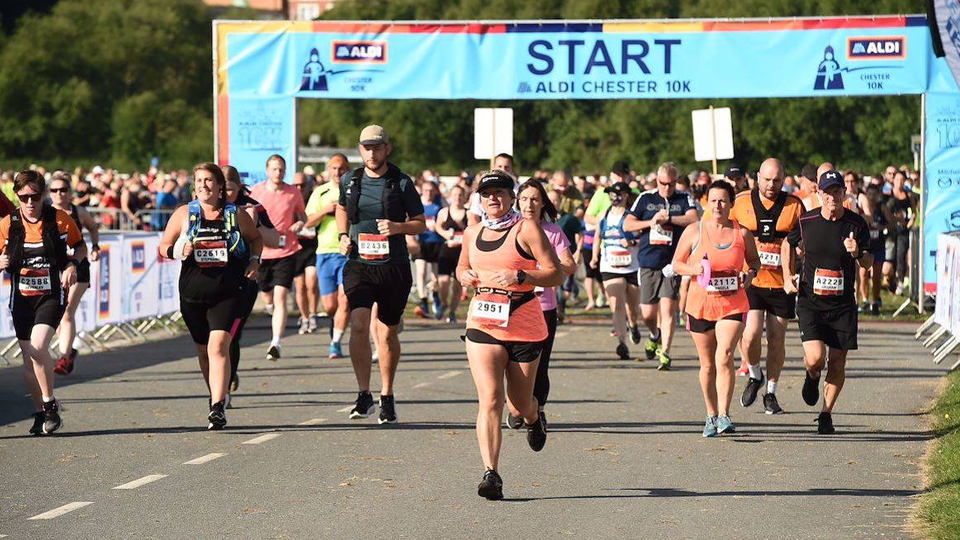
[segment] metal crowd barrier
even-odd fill
[[[936,321],[938,314],[936,311],[916,330],[914,338],[919,341],[929,331],[933,331],[922,342],[923,347],[931,350],[934,363],[938,365],[960,347],[960,333],[951,332],[949,324],[941,324]],[[955,296],[960,290],[960,281],[947,282],[951,280],[960,280],[956,272],[957,268],[954,262],[952,274],[938,268],[937,272],[938,280],[937,289],[939,294],[944,297],[939,304],[951,304],[956,303]],[[938,265],[944,263],[950,255],[943,254],[945,245],[938,242]],[[950,235],[939,235],[948,243],[952,235],[954,244],[948,247],[952,249],[956,246],[956,238],[960,238],[960,234],[954,233]],[[950,368],[950,372],[960,367],[960,357]],[[951,311],[947,310],[946,315],[951,315]],[[945,260],[941,263],[941,254]]]

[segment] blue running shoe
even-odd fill
[[[329,359],[338,359],[343,357],[343,354],[340,342],[331,342],[329,349]]]
[[[703,437],[706,438],[717,437],[718,433],[717,428],[717,416],[708,416],[707,415],[703,432]]]
[[[722,415],[717,418],[716,424],[717,430],[720,434],[734,433],[736,430],[736,428],[730,417],[727,415]]]

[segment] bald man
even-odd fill
[[[776,396],[778,380],[783,368],[785,355],[785,332],[788,321],[794,318],[796,295],[784,292],[781,262],[781,243],[796,225],[805,208],[800,199],[783,191],[784,167],[777,158],[767,158],[759,169],[756,189],[738,194],[729,217],[753,233],[761,259],[761,269],[747,291],[750,306],[741,343],[741,355],[747,364],[749,378],[741,398],[741,406],[748,407],[752,405],[765,379],[759,361],[762,350],[761,343],[765,323],[767,340],[766,372],[766,393],[763,399],[766,414],[783,414]]]

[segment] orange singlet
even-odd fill
[[[718,321],[733,315],[747,313],[750,308],[746,293],[740,280],[740,273],[745,261],[745,248],[739,225],[736,221],[732,221],[735,239],[733,243],[724,249],[718,248],[701,226],[699,244],[696,250],[689,256],[688,261],[699,261],[706,254],[711,266],[711,278],[706,290],[701,286],[696,278],[691,280],[686,307],[686,312],[694,318],[710,321]]]
[[[471,301],[467,322],[467,329],[479,330],[502,342],[535,342],[545,340],[548,333],[542,309],[533,292],[535,286],[528,284],[519,284],[504,288],[490,283],[490,274],[498,271],[537,270],[537,262],[532,256],[526,253],[518,243],[517,237],[526,220],[521,220],[499,239],[492,241],[481,240],[482,228],[477,232],[475,242],[463,244],[470,266],[477,274],[479,279],[477,292]]]

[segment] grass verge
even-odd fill
[[[941,540],[955,540],[960,538],[960,369],[947,375],[945,388],[937,400],[932,412],[932,429],[936,437],[932,442],[925,459],[924,470],[925,490],[920,499],[914,521],[914,528],[925,538]]]

